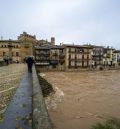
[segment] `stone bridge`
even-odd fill
[[[26,67],[24,74],[23,74],[18,87],[12,99],[6,109],[4,113],[4,117],[1,117],[0,120],[0,129],[53,129],[53,126],[48,114],[44,100],[40,84],[39,83],[39,82],[36,71],[35,66],[33,67],[33,71],[32,73],[28,73]],[[9,66],[4,66],[7,67]]]

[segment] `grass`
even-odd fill
[[[41,85],[43,96],[46,97],[52,92],[54,91],[52,85],[45,79],[39,75],[38,76],[40,85]]]
[[[112,118],[103,123],[98,123],[91,128],[92,129],[120,129],[120,119],[114,118]]]

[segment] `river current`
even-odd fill
[[[53,86],[58,88],[60,92],[61,91],[63,95],[62,101],[56,101],[56,105],[55,108],[49,108],[48,111],[50,115],[50,117],[55,127],[55,129],[90,129],[92,125],[93,125],[97,122],[103,122],[108,119],[112,117],[115,117],[120,118],[120,71],[114,70],[110,70],[108,71],[102,71],[82,72],[46,72],[44,73],[45,77]]]

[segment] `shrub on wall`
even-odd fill
[[[40,85],[42,89],[43,95],[45,97],[47,97],[50,93],[54,91],[52,85],[45,79],[39,75],[38,76]]]

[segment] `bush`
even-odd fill
[[[108,120],[102,124],[103,123],[98,123],[91,128],[92,129],[120,129],[120,120],[116,118],[112,118]]]
[[[4,61],[1,61],[0,59],[0,66],[4,66],[5,65]]]
[[[50,93],[54,91],[52,85],[46,80],[39,75],[38,74],[39,81],[42,91],[44,97],[47,97]]]

